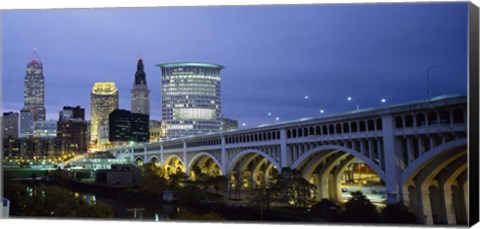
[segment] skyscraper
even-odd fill
[[[18,138],[19,132],[18,128],[19,122],[19,114],[14,112],[5,112],[2,117],[3,137],[4,138]]]
[[[93,147],[100,148],[108,147],[108,126],[109,114],[114,110],[118,108],[118,102],[119,104],[118,95],[119,97],[117,88],[113,82],[96,82],[92,90],[91,95],[91,124],[90,128],[91,134],[90,143]]]
[[[44,121],[46,117],[46,113],[44,105],[44,83],[43,66],[37,54],[36,48],[35,48],[30,62],[27,65],[27,69],[25,77],[24,88],[24,109],[28,109],[33,111],[33,115],[34,121]]]
[[[144,71],[144,67],[143,62],[141,57],[139,57],[137,65],[137,70],[135,74],[135,78],[132,91],[131,89],[131,112],[134,113],[149,115],[150,108],[149,103],[149,92],[147,85],[146,79],[146,75]]]
[[[176,138],[184,136],[195,135],[211,132],[216,132],[221,130],[221,119],[222,115],[221,110],[220,83],[220,70],[224,68],[223,66],[214,64],[204,63],[189,62],[187,63],[179,63],[161,64],[155,65],[161,68],[162,78],[162,125],[165,125],[166,133],[166,138]]]

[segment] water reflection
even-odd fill
[[[149,221],[160,221],[167,220],[171,219],[172,214],[176,212],[177,206],[173,204],[165,203],[160,201],[142,200],[133,200],[116,198],[112,198],[101,196],[97,196],[93,194],[83,193],[79,194],[82,199],[91,204],[102,203],[106,204],[111,206],[114,214],[114,218],[123,219],[133,219]]]

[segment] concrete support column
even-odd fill
[[[436,144],[433,136],[430,136],[428,137],[430,145],[430,150],[436,147]]]
[[[221,162],[220,168],[224,176],[227,176],[228,168],[227,169],[228,163],[227,156],[226,145],[226,141],[225,136],[222,136],[221,139],[221,159],[220,164]]]
[[[464,199],[465,206],[465,210],[467,218],[467,221],[469,221],[469,207],[468,190],[469,192],[468,187],[468,183],[469,182],[465,181],[462,186],[463,197]]]
[[[425,154],[425,148],[424,143],[421,137],[418,137],[417,142],[418,140],[418,148],[419,156],[423,154],[424,152]]]
[[[340,183],[337,183],[335,179],[334,174],[329,173],[327,176],[328,176],[328,183],[329,181],[328,190],[328,196],[331,201],[336,201],[337,199],[337,192],[339,184]]]
[[[447,184],[444,186],[443,195],[445,211],[446,222],[449,224],[456,224],[456,220],[455,209],[453,202],[452,197],[451,185],[447,185]]]
[[[404,184],[402,187],[402,195],[400,197],[400,201],[402,201],[405,206],[410,207],[410,201],[409,194],[410,194],[408,190],[408,184]]]
[[[431,207],[430,198],[430,192],[427,185],[419,185],[419,189],[417,188],[419,195],[416,196],[420,199],[416,202],[420,204],[420,209],[419,209],[423,216],[423,219],[418,219],[423,223],[428,225],[432,225],[433,223],[433,219]]]
[[[299,145],[295,144],[290,145],[292,146],[292,156],[293,160],[297,160],[298,159],[296,155],[297,155],[297,150],[298,152],[297,148],[298,150],[298,146]]]
[[[363,140],[359,140],[360,142],[360,152],[362,155],[366,155],[366,150],[365,141]]]
[[[407,145],[407,153],[408,161],[409,163],[413,161],[414,159],[415,161],[415,158],[413,146],[413,139],[411,137],[407,137],[406,139]]]
[[[387,191],[387,203],[398,203],[399,199],[399,196],[401,196],[401,187],[400,180],[401,168],[399,167],[399,163],[401,159],[398,154],[400,153],[398,143],[395,138],[394,131],[394,118],[390,115],[382,116],[383,147],[384,145],[383,151],[384,157],[381,161],[385,163],[385,180]]]
[[[185,171],[186,174],[189,174],[190,170],[189,172],[187,157],[187,145],[185,141],[183,143],[183,163],[185,164],[183,164]]]
[[[320,180],[320,176],[317,174],[312,174],[312,176],[315,182],[314,183],[316,187],[316,192],[315,199],[317,202],[321,201],[322,197],[322,184]]]
[[[134,149],[132,148],[129,150],[130,154],[130,160],[132,164],[135,163],[134,160]]]
[[[319,173],[320,190],[320,199],[326,198],[324,199],[329,199],[329,186],[328,175],[322,174],[324,175],[320,175]]]
[[[144,149],[143,153],[143,157],[145,162],[149,162],[146,160],[148,159],[147,154],[147,149],[145,145],[143,148]]]
[[[165,162],[163,149],[163,145],[160,145],[160,162],[159,162],[162,167],[164,166]]]
[[[373,141],[375,140],[371,139],[368,139],[368,147],[369,145],[368,149],[369,147],[368,158],[371,160],[373,160],[374,145]]]

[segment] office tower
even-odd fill
[[[224,68],[223,66],[214,64],[188,62],[190,63],[179,63],[161,64],[155,65],[161,68],[162,80],[162,124],[166,129],[166,138],[168,139],[220,131],[222,126],[220,118],[222,117],[221,108],[220,83],[220,70]]]
[[[132,113],[131,114],[131,127],[132,141],[139,142],[148,142],[149,140],[149,116],[144,114]]]
[[[129,144],[132,138],[131,133],[131,112],[126,110],[120,109],[116,109],[109,114],[109,141],[114,145],[118,145]]]
[[[150,110],[149,92],[147,85],[146,79],[146,75],[144,71],[144,67],[143,63],[142,58],[138,58],[137,69],[135,74],[135,78],[132,91],[131,89],[131,113],[138,113],[148,115]]]
[[[118,108],[118,92],[117,88],[113,82],[96,82],[91,92],[91,110],[90,143],[93,147],[98,148],[103,148],[108,147],[108,124],[109,114],[114,110]]]
[[[18,128],[19,122],[19,114],[15,112],[4,112],[2,118],[2,128],[3,126],[2,134],[3,138],[18,138],[19,132]]]
[[[64,106],[62,111],[59,112],[60,118],[57,125],[57,138],[61,140],[62,144],[62,152],[66,153],[73,152],[79,154],[87,152],[88,144],[88,140],[87,123],[84,119],[85,113],[85,109],[78,106],[74,107]]]
[[[36,48],[34,51],[31,60],[27,65],[27,69],[25,77],[24,88],[24,109],[29,109],[33,111],[33,115],[34,121],[44,121],[46,117],[46,113],[44,105],[44,83],[43,66],[37,54]]]
[[[22,109],[20,112],[20,138],[24,138],[33,137],[34,131],[34,111],[30,109]]]
[[[109,139],[112,145],[122,145],[129,144],[132,142],[148,142],[149,134],[149,124],[148,115],[135,113],[131,113],[130,111],[121,109],[117,109],[110,113],[109,118]]]

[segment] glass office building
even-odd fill
[[[224,67],[216,64],[189,62],[185,63],[177,63],[161,64],[155,65],[161,68],[162,80],[162,124],[166,131],[165,138],[169,139],[221,131],[221,97],[220,72]]]

